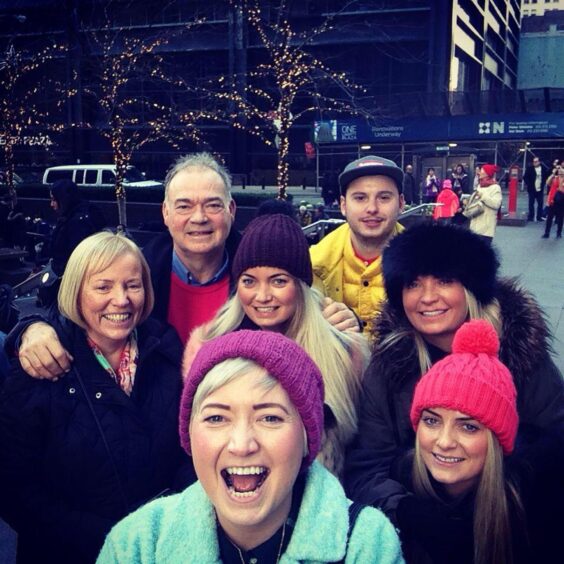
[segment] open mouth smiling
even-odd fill
[[[240,498],[251,497],[257,493],[267,478],[270,472],[266,467],[260,466],[251,466],[247,467],[227,467],[221,471],[221,475],[226,484],[229,492],[233,497]]]

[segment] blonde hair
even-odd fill
[[[58,293],[58,307],[61,314],[84,329],[87,327],[80,310],[80,296],[86,279],[92,275],[106,269],[117,259],[125,255],[131,254],[139,261],[142,273],[142,281],[145,295],[143,309],[140,317],[139,324],[147,319],[152,311],[154,303],[154,295],[148,265],[138,246],[124,235],[107,232],[100,232],[88,237],[78,244],[68,260]]]
[[[285,331],[285,336],[293,340],[304,349],[317,365],[323,377],[325,388],[325,403],[330,407],[337,422],[337,428],[326,431],[322,447],[321,458],[332,471],[338,475],[342,472],[345,446],[351,441],[357,430],[357,409],[362,378],[369,357],[368,342],[359,334],[343,333],[334,328],[322,315],[322,295],[299,279],[293,278],[298,288],[296,310]],[[244,311],[236,294],[221,308],[215,318],[206,326],[204,339],[209,340],[237,329],[244,317]]]
[[[394,345],[406,337],[411,337],[414,341],[421,375],[428,371],[432,364],[427,345],[425,340],[419,332],[409,324],[408,328],[395,329],[382,339],[382,341],[376,346],[379,353]],[[472,292],[463,287],[466,300],[467,312],[467,320],[482,319],[489,321],[492,325],[501,339],[502,335],[502,319],[500,306],[497,299],[493,299],[491,303],[484,305],[480,304]]]
[[[244,358],[231,358],[223,361],[211,368],[200,383],[194,395],[190,419],[190,426],[195,415],[200,412],[203,401],[210,395],[220,388],[248,374],[256,374],[260,377],[256,385],[261,388],[266,392],[272,389],[279,384],[278,380],[270,374],[261,366],[252,360]],[[301,421],[304,441],[303,456],[307,456],[309,452],[306,429]],[[301,419],[300,415],[294,405],[295,414]]]
[[[504,478],[503,461],[503,452],[500,443],[491,430],[486,429],[488,446],[485,461],[476,490],[473,515],[474,559],[474,564],[489,564],[493,562],[511,563],[513,561],[511,524],[509,514],[509,502],[512,501],[512,509],[516,511],[518,519],[523,519],[523,506],[519,495],[515,487]],[[415,493],[419,496],[445,502],[434,488],[423,459],[417,437],[412,469],[412,480]]]

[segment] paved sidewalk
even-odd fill
[[[502,276],[518,276],[524,287],[529,289],[535,296],[546,314],[555,338],[554,342],[555,360],[560,369],[564,374],[564,239],[555,239],[556,229],[553,225],[550,239],[541,239],[545,226],[544,222],[530,222],[524,227],[498,226],[494,240],[494,244],[500,254]]]

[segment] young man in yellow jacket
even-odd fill
[[[347,222],[328,235],[319,243],[310,249],[314,273],[314,285],[325,295],[350,307],[361,320],[364,332],[370,331],[375,314],[380,310],[385,294],[381,265],[381,255],[390,238],[401,232],[404,228],[396,221],[404,206],[404,199],[402,193],[403,172],[393,161],[377,156],[366,156],[350,163],[339,176],[340,192],[340,209]]]

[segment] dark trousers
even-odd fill
[[[548,212],[546,221],[545,234],[549,236],[552,225],[554,219],[556,219],[557,235],[561,236],[562,234],[564,219],[564,203],[557,204],[553,203],[554,204],[548,207]]]
[[[537,204],[537,211],[536,216],[537,220],[542,220],[543,202],[544,190],[539,191],[529,191],[529,205],[528,220],[532,221],[535,216],[535,201]]]

